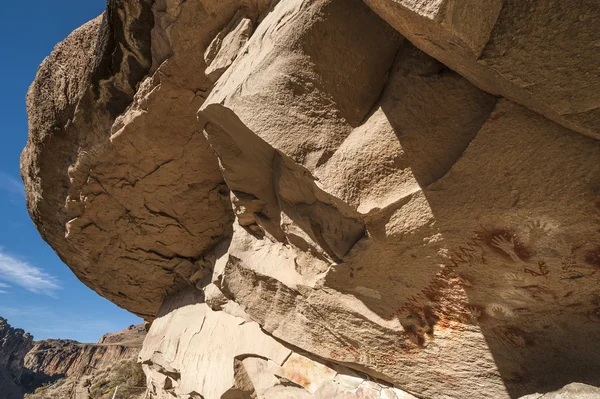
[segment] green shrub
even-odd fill
[[[95,375],[82,377],[86,380],[63,379],[40,387],[33,393],[25,395],[25,399],[65,399],[70,396],[77,386],[82,387],[86,387],[89,391],[89,395],[90,399],[111,399],[117,387],[119,387],[115,399],[138,399],[144,396],[146,388],[146,379],[141,366],[134,360],[125,360],[110,368],[97,372]]]
[[[116,388],[119,387],[115,399],[130,399],[139,397],[146,389],[146,379],[140,364],[133,360],[120,361],[121,362],[113,367],[107,375],[97,383],[93,384],[90,393],[90,399],[111,399]]]

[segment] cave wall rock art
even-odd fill
[[[82,281],[104,297],[153,323],[140,354],[153,398],[509,398],[554,392],[573,382],[600,386],[600,276],[600,162],[598,46],[600,4],[582,1],[567,7],[558,1],[350,0],[144,0],[109,0],[106,13],[70,34],[43,63],[28,94],[29,140],[21,159],[29,211],[41,234]]]

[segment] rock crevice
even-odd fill
[[[600,385],[600,346],[593,338],[600,330],[600,234],[600,192],[597,53],[600,7],[591,0],[566,7],[557,1],[353,0],[160,0],[138,3],[124,0],[110,2],[107,13],[71,34],[43,64],[29,94],[30,139],[21,159],[30,213],[44,237],[84,283],[114,302],[153,323],[140,355],[152,398],[216,399],[259,398],[517,398],[524,395],[585,389],[569,383]],[[98,60],[89,49],[103,45],[110,74],[97,81]],[[65,62],[71,66],[68,76],[58,73]]]

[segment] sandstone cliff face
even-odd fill
[[[24,365],[25,369],[21,381],[24,387],[31,391],[40,386],[65,378],[77,381],[84,377],[117,364],[123,360],[136,359],[141,348],[145,333],[142,326],[133,326],[123,332],[108,334],[103,337],[98,344],[83,344],[76,341],[51,339],[36,342],[25,358]]]
[[[6,319],[0,317],[0,391],[2,399],[19,399],[23,394],[19,383],[23,369],[25,356],[32,346],[32,336],[20,329],[15,329],[11,327]]]
[[[504,398],[553,391],[573,381],[600,385],[600,343],[593,337],[600,333],[600,174],[598,44],[600,6],[596,1],[580,3],[492,1],[485,2],[353,0],[225,0],[110,0],[107,13],[71,34],[43,63],[27,97],[31,135],[21,160],[30,213],[44,237],[85,284],[119,305],[153,322],[140,355],[153,398],[404,398]]]
[[[127,329],[120,331],[112,333],[108,333],[102,336],[98,343],[98,344],[103,345],[118,344],[124,346],[140,347],[142,344],[147,332],[144,324],[137,325],[130,325]]]

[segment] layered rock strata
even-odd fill
[[[342,0],[219,1],[203,0],[110,1],[107,13],[74,32],[44,61],[29,92],[30,138],[21,160],[29,210],[41,233],[83,282],[113,302],[153,322],[140,355],[153,398],[406,398],[510,398],[554,391],[573,381],[600,385],[600,346],[593,337],[600,332],[600,156],[595,33],[600,31],[600,5],[591,2],[565,7],[557,2],[490,2]]]
[[[101,370],[109,368],[122,361],[137,359],[146,333],[142,326],[132,326],[122,332],[107,334],[96,344],[84,344],[71,340],[50,339],[36,342],[25,358],[24,367],[21,383],[27,390],[32,391],[41,386],[66,378],[76,382]]]
[[[22,398],[23,394],[20,384],[20,380],[23,370],[25,356],[32,346],[33,337],[21,329],[16,329],[10,326],[7,320],[0,317],[0,393],[2,393],[2,398],[7,399],[17,399]]]

